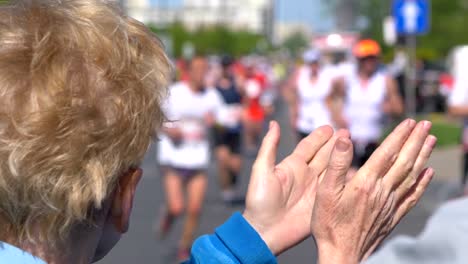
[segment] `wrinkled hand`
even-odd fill
[[[339,139],[332,153],[326,174],[317,193],[311,228],[319,249],[319,263],[357,263],[367,258],[382,240],[386,237],[402,218],[418,201],[427,187],[434,174],[433,170],[424,168],[436,143],[436,137],[429,135],[431,123],[426,121],[417,124],[412,120],[407,120],[398,126],[350,181],[346,182],[345,178],[352,159],[352,144],[347,138]]]
[[[280,136],[280,128],[276,122],[271,122],[269,131],[264,139],[257,159],[254,164],[248,190],[244,215],[246,219],[260,235],[275,255],[279,254],[309,237],[311,233],[310,224],[318,180],[321,175],[323,176],[332,150],[337,138],[342,137],[349,138],[349,133],[345,131],[339,131],[333,135],[333,128],[326,126],[318,129],[299,143],[295,150],[279,164],[275,166],[275,159]]]

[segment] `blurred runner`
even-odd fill
[[[453,90],[450,95],[448,99],[448,109],[450,114],[459,117],[463,118],[463,126],[461,140],[462,138],[463,154],[463,167],[461,183],[464,190],[464,195],[468,195],[468,78],[465,74],[464,76],[456,76],[453,85]]]
[[[446,85],[445,92],[450,94],[448,98],[448,110],[451,115],[463,118],[462,134],[461,136],[463,151],[463,166],[461,183],[464,190],[464,195],[468,195],[468,76],[467,72],[468,68],[468,46],[455,47],[453,51],[452,50],[450,67],[452,76],[444,76],[444,80],[443,85]]]
[[[353,73],[338,79],[334,82],[333,90],[329,98],[329,102],[332,110],[332,117],[336,125],[341,128],[346,128],[350,130],[354,146],[353,168],[358,169],[363,165],[378,146],[384,129],[384,119],[385,115],[401,115],[404,110],[402,99],[398,91],[397,85],[394,79],[379,69],[379,57],[381,53],[381,49],[378,43],[373,40],[362,40],[353,48],[353,53],[357,60],[357,68]],[[352,176],[353,172],[349,174]]]
[[[297,133],[298,140],[301,140],[309,135],[312,131],[321,126],[328,125],[332,123],[328,106],[326,100],[331,91],[331,84],[332,78],[320,65],[320,52],[312,49],[305,52],[303,56],[304,65],[299,68],[295,74],[291,86],[287,88],[291,94],[290,103],[291,121]]]
[[[264,88],[260,99],[260,103],[264,110],[266,117],[270,117],[274,113],[275,109],[274,105],[277,97],[277,93],[278,93],[277,89],[281,80],[282,79],[278,79],[274,72],[273,63],[270,59],[266,57],[262,57],[261,62],[258,68],[259,72],[263,75],[265,79]]]
[[[245,127],[245,140],[247,152],[251,154],[255,152],[261,134],[266,114],[261,101],[262,97],[267,85],[267,80],[265,75],[257,70],[252,58],[251,61],[247,61],[247,66],[245,80],[243,84],[244,88],[245,100],[244,123]]]
[[[219,173],[219,179],[222,191],[222,196],[224,203],[233,204],[244,201],[237,194],[235,189],[242,166],[241,148],[242,140],[242,95],[232,67],[234,62],[233,58],[226,56],[221,59],[222,73],[216,87],[224,102],[223,106],[218,113],[217,118],[217,124],[215,127],[215,151],[218,163]]]
[[[210,152],[208,136],[209,127],[214,123],[214,116],[222,103],[216,90],[206,88],[205,79],[207,71],[207,60],[202,57],[195,57],[190,63],[188,69],[188,81],[174,84],[170,89],[170,93],[165,110],[169,121],[165,125],[164,132],[161,136],[158,151],[158,157],[164,173],[163,181],[166,194],[166,207],[163,212],[159,228],[161,238],[166,236],[175,218],[183,213],[185,207],[186,218],[178,253],[178,259],[183,260],[189,256],[189,252],[198,223],[207,186],[206,169],[210,161]],[[187,206],[183,200],[187,201]]]

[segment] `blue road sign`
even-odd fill
[[[429,31],[430,23],[430,9],[429,0],[394,0],[393,5],[393,14],[395,19],[396,25],[396,29],[399,35],[412,35],[416,34],[418,35],[427,33]]]

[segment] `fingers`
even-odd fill
[[[385,176],[383,180],[385,185],[391,187],[392,189],[396,189],[411,173],[415,168],[416,161],[423,148],[425,142],[428,137],[432,124],[428,121],[421,121],[416,127],[404,145],[396,161]],[[427,156],[425,160],[421,160],[425,165],[425,163],[429,157],[430,153],[427,153],[427,147],[424,152]],[[419,174],[419,170],[416,175],[412,176],[415,178],[409,180],[413,181],[411,182],[416,182],[416,178]]]
[[[400,199],[405,196],[408,191],[412,188],[424,168],[432,153],[435,147],[437,142],[437,138],[431,135],[427,137],[427,138],[418,156],[413,169],[410,174],[398,188],[396,191],[396,198]]]
[[[272,169],[275,165],[277,150],[279,142],[280,136],[280,129],[278,123],[275,121],[271,121],[268,133],[266,134],[264,138],[255,162],[254,167],[257,167],[261,165]]]
[[[315,156],[309,164],[309,167],[318,175],[322,174],[323,172],[326,168],[330,159],[330,156],[333,150],[338,139],[343,137],[344,138],[350,138],[350,134],[349,131],[345,130],[341,130],[337,131],[329,141],[317,152]]]
[[[413,186],[410,191],[399,205],[396,211],[393,222],[394,226],[412,209],[421,198],[427,188],[433,177],[435,173],[432,168],[428,168],[421,173],[418,178],[417,182]]]
[[[342,137],[337,140],[333,150],[331,154],[326,172],[322,183],[325,189],[326,188],[339,191],[343,189],[346,181],[346,176],[351,165],[353,156],[353,149],[352,144],[349,138],[345,137]]]
[[[401,149],[413,130],[416,124],[415,120],[407,119],[394,129],[394,130],[385,140],[378,149],[374,152],[370,158],[359,171],[363,172],[358,174],[357,176],[361,175],[369,181],[375,181],[379,178],[383,176],[391,167],[396,160]]]
[[[322,126],[316,130],[307,137],[301,141],[291,155],[294,155],[305,161],[307,163],[309,163],[320,149],[329,141],[333,134],[333,129],[329,126]]]

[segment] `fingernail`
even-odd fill
[[[402,121],[402,124],[397,128],[406,130],[408,128],[413,128],[415,125],[416,121],[412,119],[408,118],[410,119],[406,119],[403,123]]]
[[[273,121],[270,121],[269,124],[269,129],[271,130],[273,126]]]
[[[349,148],[350,145],[349,142],[344,139],[340,138],[339,140],[338,138],[336,145],[336,149],[341,152],[346,152]]]
[[[437,141],[437,138],[435,136],[431,135],[430,135],[427,140],[427,143],[426,143],[429,148],[434,149],[436,145]]]
[[[434,174],[434,169],[432,168],[428,168],[425,173],[425,177],[429,177],[429,176]]]
[[[429,121],[423,121],[423,128],[428,131],[432,128],[432,123]]]
[[[417,122],[413,119],[408,119],[406,125],[409,127],[413,127],[416,123]]]

